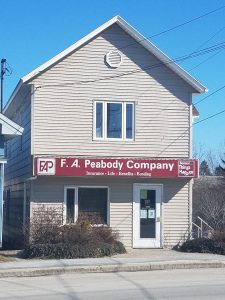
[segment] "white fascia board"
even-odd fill
[[[3,110],[3,114],[5,114],[5,112],[6,112],[8,108],[15,96],[18,92],[20,89],[23,83],[21,78],[18,83],[10,97]]]
[[[136,40],[139,43],[158,58],[158,59],[164,63],[172,70],[176,73],[194,88],[198,93],[202,93],[208,90],[207,89],[187,72],[175,63],[166,55],[153,44],[149,41],[135,29],[119,16],[116,16],[110,20],[99,27],[63,51],[34,70],[28,74],[21,78],[9,100],[4,109],[4,113],[7,110],[11,102],[19,90],[23,83],[27,83],[34,77],[38,75],[54,64],[80,47],[86,43],[99,34],[107,28],[114,24],[117,24]]]
[[[0,158],[0,164],[4,164],[7,163],[7,159]]]
[[[104,30],[109,27],[113,24],[116,23],[151,53],[155,55],[158,59],[164,63],[172,70],[176,73],[194,88],[199,93],[203,93],[208,90],[204,86],[183,69],[174,62],[166,55],[147,39],[135,29],[130,25],[122,18],[120,16],[116,16],[110,20],[99,27],[81,39],[77,42],[66,49],[42,65],[22,78],[23,83],[28,82],[28,81],[58,61],[77,49],[100,33]]]
[[[2,114],[0,112],[0,124],[2,124],[2,135],[6,135],[8,136],[12,135],[13,137],[15,136],[22,135],[24,128],[14,122]]]
[[[26,76],[22,77],[22,81],[25,83],[27,82],[35,76],[37,75],[55,63],[71,53],[96,36],[104,30],[113,24],[117,22],[118,18],[118,16],[116,16],[93,31],[63,51],[57,55],[28,74]]]
[[[186,71],[174,62],[165,54],[160,50],[152,43],[135,29],[124,20],[120,17],[118,15],[118,19],[117,23],[130,35],[140,44],[144,47],[151,53],[155,55],[158,59],[167,65],[167,67],[171,69],[187,82],[196,89],[199,93],[203,93],[207,91],[207,88],[204,86],[191,75]]]

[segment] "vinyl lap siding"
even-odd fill
[[[105,186],[109,187],[109,214],[110,218],[109,222],[111,227],[115,230],[119,232],[119,237],[122,242],[128,247],[132,247],[132,183],[125,180],[120,181],[108,178],[84,178],[86,179],[78,178],[50,178],[47,180],[44,178],[40,178],[33,182],[32,196],[31,212],[39,206],[43,204],[51,205],[58,208],[62,205],[62,214],[63,212],[64,190],[64,186]]]
[[[113,25],[96,38],[39,76],[32,82],[35,87],[34,99],[33,138],[33,154],[54,155],[106,156],[157,157],[189,157],[189,152],[189,103],[192,91],[186,83],[165,66],[159,65],[159,61],[139,44],[134,42],[118,25]],[[130,101],[135,101],[135,142],[114,142],[93,140],[93,100]],[[123,64],[117,69],[108,68],[104,62],[104,57],[107,52],[117,46],[123,54]],[[101,80],[101,78],[113,76],[129,72],[136,69],[135,73],[107,80]],[[131,47],[123,47],[132,43]],[[185,134],[180,138],[186,129]]]
[[[124,243],[127,248],[132,247],[133,241],[132,220],[133,222],[133,183],[163,184],[162,214],[163,220],[163,233],[164,247],[171,247],[183,239],[184,235],[188,233],[189,225],[188,190],[188,182],[185,180],[159,180],[133,179],[97,178],[69,178],[64,178],[39,178],[33,182],[31,211],[32,210],[43,204],[47,204],[57,208],[59,212],[62,206],[62,210],[63,212],[64,191],[65,186],[109,186],[110,214],[110,226],[117,231],[118,231],[120,240]]]
[[[191,184],[185,180],[175,180],[177,181],[165,183],[164,198],[164,207],[163,211],[164,217],[164,246],[171,246],[175,245],[180,242],[185,240],[189,235],[189,229],[190,223],[189,225],[191,211],[190,210],[189,184]]]
[[[16,97],[22,97],[22,99],[16,98],[14,101],[23,102],[20,109],[16,110],[15,114],[9,117],[18,124],[22,126],[24,129],[23,135],[15,138],[7,142],[7,162],[5,166],[5,172],[4,197],[5,201],[4,210],[4,232],[3,234],[6,245],[15,247],[19,249],[23,242],[23,226],[24,192],[24,181],[32,175],[31,143],[31,115],[30,96],[27,92],[25,98],[20,94]]]
[[[20,108],[11,119],[23,127],[24,129],[23,135],[15,138],[7,142],[7,148],[6,153],[7,159],[7,163],[5,167],[5,187],[15,184],[21,183],[32,175],[32,171],[31,148],[31,109],[30,98],[28,95]]]

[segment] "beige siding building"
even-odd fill
[[[118,231],[121,240],[127,247],[148,248],[173,246],[188,236],[190,230],[192,202],[192,178],[196,177],[198,172],[197,162],[191,158],[192,137],[191,128],[193,117],[192,95],[205,92],[205,88],[121,18],[117,16],[32,72],[21,79],[4,110],[4,114],[25,128],[22,139],[18,138],[7,144],[8,156],[8,164],[6,168],[6,200],[9,204],[6,212],[8,219],[6,234],[8,241],[12,240],[19,231],[14,226],[16,218],[21,228],[40,205],[56,207],[63,223],[75,222],[80,214],[97,217]],[[22,239],[22,234],[16,238]]]

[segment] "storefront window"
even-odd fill
[[[107,223],[107,204],[108,192],[107,188],[78,188],[78,218],[81,217],[85,217],[91,221],[92,223],[105,224]]]
[[[67,189],[66,200],[66,223],[73,223],[74,221],[75,215],[75,189],[71,188],[72,189]]]
[[[108,187],[77,187],[79,188],[73,187],[67,187],[66,190],[66,197],[65,202],[66,206],[65,211],[66,215],[65,217],[66,223],[72,223],[76,222],[77,218],[84,219],[88,219],[91,223],[98,224],[107,224],[108,204]],[[76,192],[77,189],[77,194]]]

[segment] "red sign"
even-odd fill
[[[101,176],[124,177],[133,177],[156,178],[178,178],[176,177],[194,178],[198,177],[198,160],[167,160],[133,159],[131,158],[127,159],[95,158],[83,158],[61,157],[51,158],[53,157],[36,157],[34,160],[34,175],[37,176],[49,175],[56,176]]]

